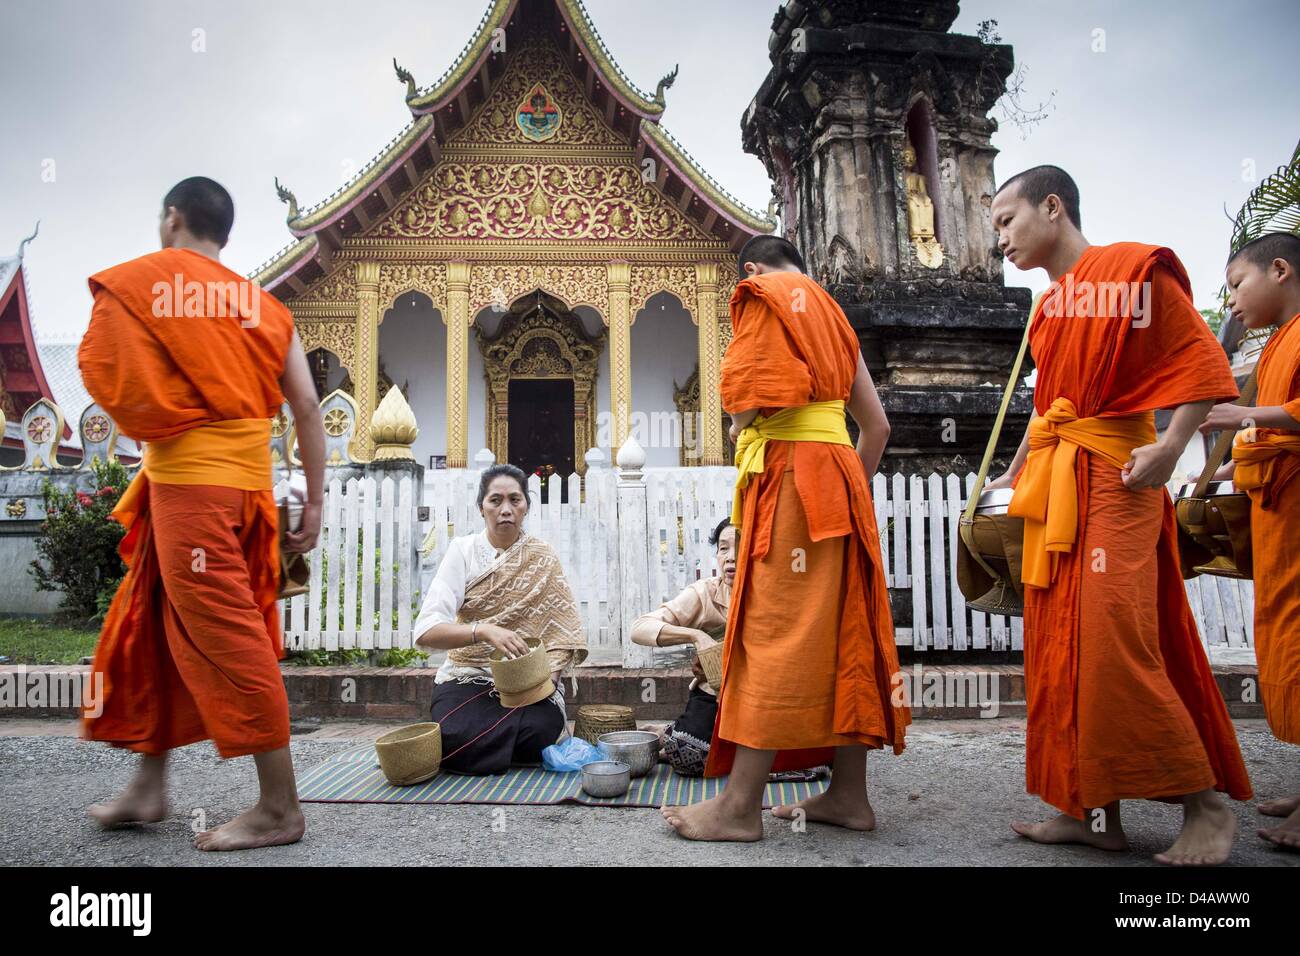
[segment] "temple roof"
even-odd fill
[[[406,103],[412,114],[411,122],[347,183],[320,202],[301,210],[289,190],[281,188],[280,197],[291,205],[286,224],[296,239],[253,272],[253,279],[271,291],[284,284],[292,296],[329,271],[329,263],[345,237],[358,236],[392,212],[442,158],[443,147],[466,126],[506,72],[508,56],[500,51],[500,38],[511,51],[539,32],[549,35],[606,124],[632,147],[638,165],[651,156],[662,168],[655,187],[703,231],[736,251],[751,236],[772,231],[776,222],[739,201],[711,178],[659,122],[665,108],[664,90],[671,86],[676,71],[661,79],[653,97],[638,88],[617,65],[597,33],[580,0],[491,0],[475,33],[446,72],[430,85],[419,87],[410,73],[397,66],[398,79],[407,84]]]
[[[23,256],[27,243],[36,236],[35,232],[21,243],[16,254],[0,260],[0,376],[0,396],[7,394],[12,401],[11,414],[5,416],[17,421],[32,404],[42,398],[58,402],[45,373],[35,338],[30,310]],[[74,430],[68,425],[65,411],[64,439],[72,437]]]

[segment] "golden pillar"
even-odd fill
[[[720,396],[720,343],[717,317],[718,265],[712,261],[696,264],[697,295],[698,349],[701,424],[696,433],[699,446],[695,451],[698,457],[697,464],[708,466],[726,464],[721,423],[722,410]]]
[[[355,460],[369,461],[373,454],[373,443],[371,439],[369,425],[377,404],[378,339],[379,310],[378,289],[380,262],[367,260],[357,262],[357,310],[355,334],[354,368],[350,369],[358,415],[357,427],[354,433],[352,454]]]
[[[470,264],[465,261],[454,261],[447,264],[447,309],[444,317],[447,327],[446,360],[446,418],[447,468],[466,468],[468,461],[468,346],[470,320],[469,298]]]
[[[630,329],[631,323],[630,294],[630,263],[626,261],[614,261],[607,264],[607,278],[609,302],[609,319],[611,448],[615,456],[628,436],[631,405]]]

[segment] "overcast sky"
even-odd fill
[[[8,0],[0,40],[0,77],[6,101],[0,116],[0,255],[11,255],[38,218],[42,229],[26,256],[38,336],[48,339],[78,338],[89,319],[85,277],[103,267],[157,249],[157,211],[165,190],[185,175],[204,174],[223,182],[235,196],[238,218],[223,260],[241,274],[251,271],[290,240],[272,177],[289,185],[305,207],[325,196],[381,149],[410,118],[390,62],[394,56],[424,85],[436,79],[456,56],[486,9],[486,0]],[[996,135],[998,180],[1045,161],[1065,166],[1081,185],[1084,232],[1093,243],[1134,240],[1171,245],[1187,264],[1199,306],[1214,304],[1230,229],[1223,209],[1235,212],[1255,181],[1288,159],[1300,133],[1300,84],[1296,76],[1300,7],[1294,0],[1070,0],[963,0],[955,31],[973,34],[990,17],[1025,68],[1025,101],[1050,101],[1050,114],[1026,134],[1007,121]],[[625,72],[645,91],[679,62],[663,123],[714,177],[750,206],[765,208],[770,187],[760,162],[740,149],[739,119],[769,68],[765,43],[778,0],[585,0],[595,25]],[[1007,266],[1007,284],[1042,288],[1046,279]],[[202,29],[206,51],[193,51],[195,29]]]

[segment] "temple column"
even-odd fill
[[[350,371],[358,414],[357,426],[353,438],[352,457],[359,461],[370,461],[373,455],[373,443],[370,437],[369,424],[377,404],[378,336],[379,307],[378,292],[380,265],[378,261],[366,260],[356,263],[357,309],[355,333],[354,366]]]
[[[470,320],[469,307],[470,263],[463,261],[455,261],[447,263],[447,307],[444,318],[447,328],[446,357],[446,441],[448,468],[466,468],[468,463],[468,346]]]
[[[630,329],[631,321],[630,298],[630,263],[626,261],[614,261],[607,264],[607,278],[609,302],[610,396],[611,446],[614,456],[628,437],[631,401]]]
[[[698,351],[701,422],[696,434],[700,445],[695,451],[699,457],[698,464],[706,466],[726,464],[721,423],[722,410],[720,396],[720,343],[717,317],[718,265],[712,261],[696,264],[697,298]]]

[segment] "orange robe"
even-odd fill
[[[1118,799],[1171,797],[1212,787],[1244,800],[1252,793],[1233,729],[1191,614],[1179,569],[1173,505],[1165,489],[1128,490],[1114,461],[1081,447],[1063,476],[1078,488],[1076,540],[1053,545],[1049,585],[1025,588],[1025,669],[1028,706],[1026,789],[1073,817]],[[1191,302],[1188,276],[1172,251],[1130,242],[1087,249],[1072,269],[1074,287],[1063,278],[1063,299],[1043,296],[1032,318],[1030,342],[1038,372],[1034,405],[1041,416],[1071,405],[1080,420],[1101,416],[1093,431],[1106,431],[1106,417],[1124,417],[1119,432],[1144,431],[1154,439],[1153,410],[1201,400],[1229,401],[1238,394],[1224,353]],[[1088,310],[1078,295],[1114,282],[1149,283],[1145,315],[1133,317],[1130,310]],[[1061,302],[1072,294],[1080,308],[1071,313]],[[1027,473],[1017,476],[1017,497]]]
[[[1251,524],[1254,588],[1254,637],[1261,693],[1270,728],[1278,739],[1300,745],[1300,563],[1297,559],[1300,532],[1300,431],[1260,428],[1250,436],[1240,435],[1232,453],[1237,464],[1234,479],[1252,498]],[[1300,315],[1292,318],[1272,335],[1257,364],[1258,406],[1280,406],[1294,419],[1300,420]]]
[[[210,737],[224,758],[277,749],[288,744],[288,704],[277,660],[284,654],[276,599],[279,569],[277,513],[271,490],[270,421],[284,401],[279,383],[294,329],[286,308],[260,289],[243,289],[243,313],[237,284],[248,281],[206,256],[187,250],[163,250],[103,271],[88,280],[94,299],[91,323],[79,349],[79,363],[88,393],[113,417],[123,434],[146,442],[145,461],[113,513],[127,530],[118,550],[129,569],[107,613],[94,657],[94,670],[105,675],[102,713],[85,712],[84,736],[152,755]]]
[[[852,447],[823,442],[771,440],[765,451],[764,470],[744,487],[736,575],[726,631],[722,687],[706,776],[729,773],[737,746],[778,750],[775,770],[806,768],[831,761],[834,746],[860,744],[903,751],[908,708],[891,706],[892,681],[899,668],[873,505],[861,461]],[[821,287],[802,274],[775,272],[741,281],[730,302],[734,333],[722,366],[721,387],[723,407],[737,412],[760,407],[764,414],[816,402],[848,399],[857,369],[858,341],[841,309]]]

